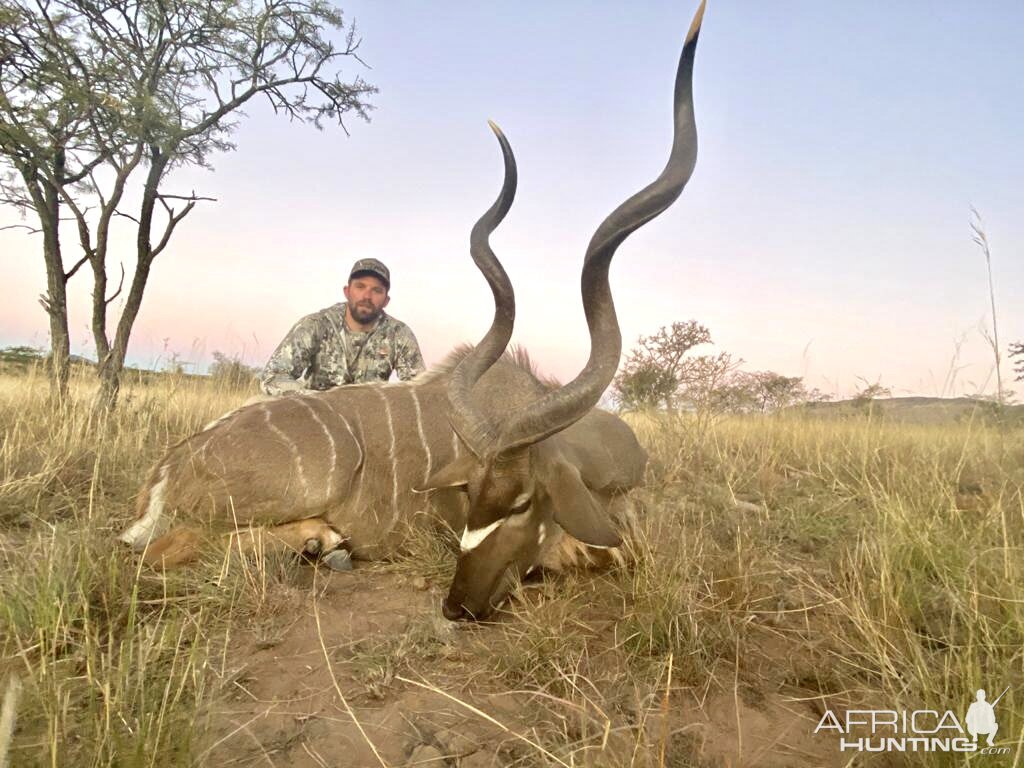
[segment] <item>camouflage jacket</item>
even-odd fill
[[[375,327],[370,332],[354,332],[345,325],[346,302],[342,302],[302,318],[291,330],[272,355],[261,375],[262,388],[267,394],[276,395],[303,389],[326,390],[340,385],[388,380],[394,370],[401,380],[408,380],[425,369],[418,343],[412,331],[403,323],[383,313]]]

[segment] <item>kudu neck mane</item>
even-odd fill
[[[512,366],[530,375],[535,381],[538,386],[538,395],[560,388],[561,383],[553,377],[544,375],[539,372],[536,365],[525,348],[517,345],[513,345],[507,349],[495,364],[495,367],[503,365]],[[442,361],[418,377],[415,381],[425,383],[439,379],[452,372],[465,357],[474,349],[473,345],[463,344],[453,349]]]

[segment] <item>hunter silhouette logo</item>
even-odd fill
[[[838,737],[839,751],[872,752],[920,752],[975,753],[979,755],[1004,755],[1010,753],[1010,747],[995,747],[994,742],[998,729],[995,710],[997,704],[1009,690],[1009,686],[993,701],[988,703],[985,689],[977,690],[962,722],[952,710],[920,709],[903,710],[889,709],[855,709],[836,711],[826,710],[813,733],[832,733]],[[979,736],[986,737],[984,743],[979,744]]]
[[[979,689],[976,694],[976,701],[971,704],[965,717],[965,724],[968,732],[976,744],[979,735],[987,736],[986,744],[991,747],[998,729],[994,708],[1009,689],[1008,686],[991,704],[986,701],[986,693],[984,689]]]

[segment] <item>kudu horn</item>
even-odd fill
[[[505,423],[498,441],[502,452],[538,442],[562,430],[582,417],[597,403],[616,372],[621,354],[621,337],[608,279],[609,266],[617,248],[631,233],[666,210],[679,196],[690,178],[696,162],[697,140],[692,93],[692,76],[696,46],[704,10],[702,2],[690,26],[678,66],[674,94],[674,140],[667,165],[655,181],[625,201],[607,217],[597,229],[588,246],[581,277],[582,298],[591,339],[591,352],[586,366],[574,380],[532,404],[528,410],[511,418]]]
[[[471,232],[470,247],[472,259],[489,284],[495,301],[495,313],[491,326],[481,342],[461,362],[453,372],[448,387],[448,395],[451,406],[450,418],[452,426],[477,457],[481,457],[498,439],[500,427],[484,416],[471,402],[470,394],[473,387],[481,377],[504,353],[512,334],[515,316],[515,303],[513,287],[505,271],[490,246],[489,237],[508,213],[516,194],[517,172],[515,158],[507,138],[496,124],[488,121],[497,138],[504,158],[504,181],[498,198],[476,223]]]

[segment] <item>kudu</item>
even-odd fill
[[[697,157],[692,95],[692,69],[703,9],[702,3],[689,30],[678,67],[674,99],[674,139],[668,163],[659,178],[617,208],[598,228],[588,247],[581,275],[583,302],[591,340],[590,358],[578,376],[564,387],[545,385],[520,357],[505,353],[514,325],[514,296],[510,280],[489,246],[489,237],[512,205],[518,175],[509,142],[492,123],[504,157],[505,174],[501,195],[471,230],[471,256],[492,290],[496,309],[491,327],[475,349],[455,351],[446,363],[408,383],[349,386],[295,395],[242,407],[176,445],[153,468],[138,498],[138,520],[121,536],[151,564],[173,565],[195,557],[204,532],[221,530],[242,548],[259,541],[305,553],[328,553],[344,544],[355,557],[375,558],[394,552],[412,521],[434,515],[463,535],[455,574],[441,609],[448,619],[485,617],[502,601],[517,577],[539,566],[556,570],[568,565],[623,560],[618,549],[633,517],[627,493],[641,482],[647,457],[629,427],[615,415],[593,408],[616,372],[621,352],[621,338],[608,280],[609,265],[617,248],[628,235],[669,207],[689,179]]]

